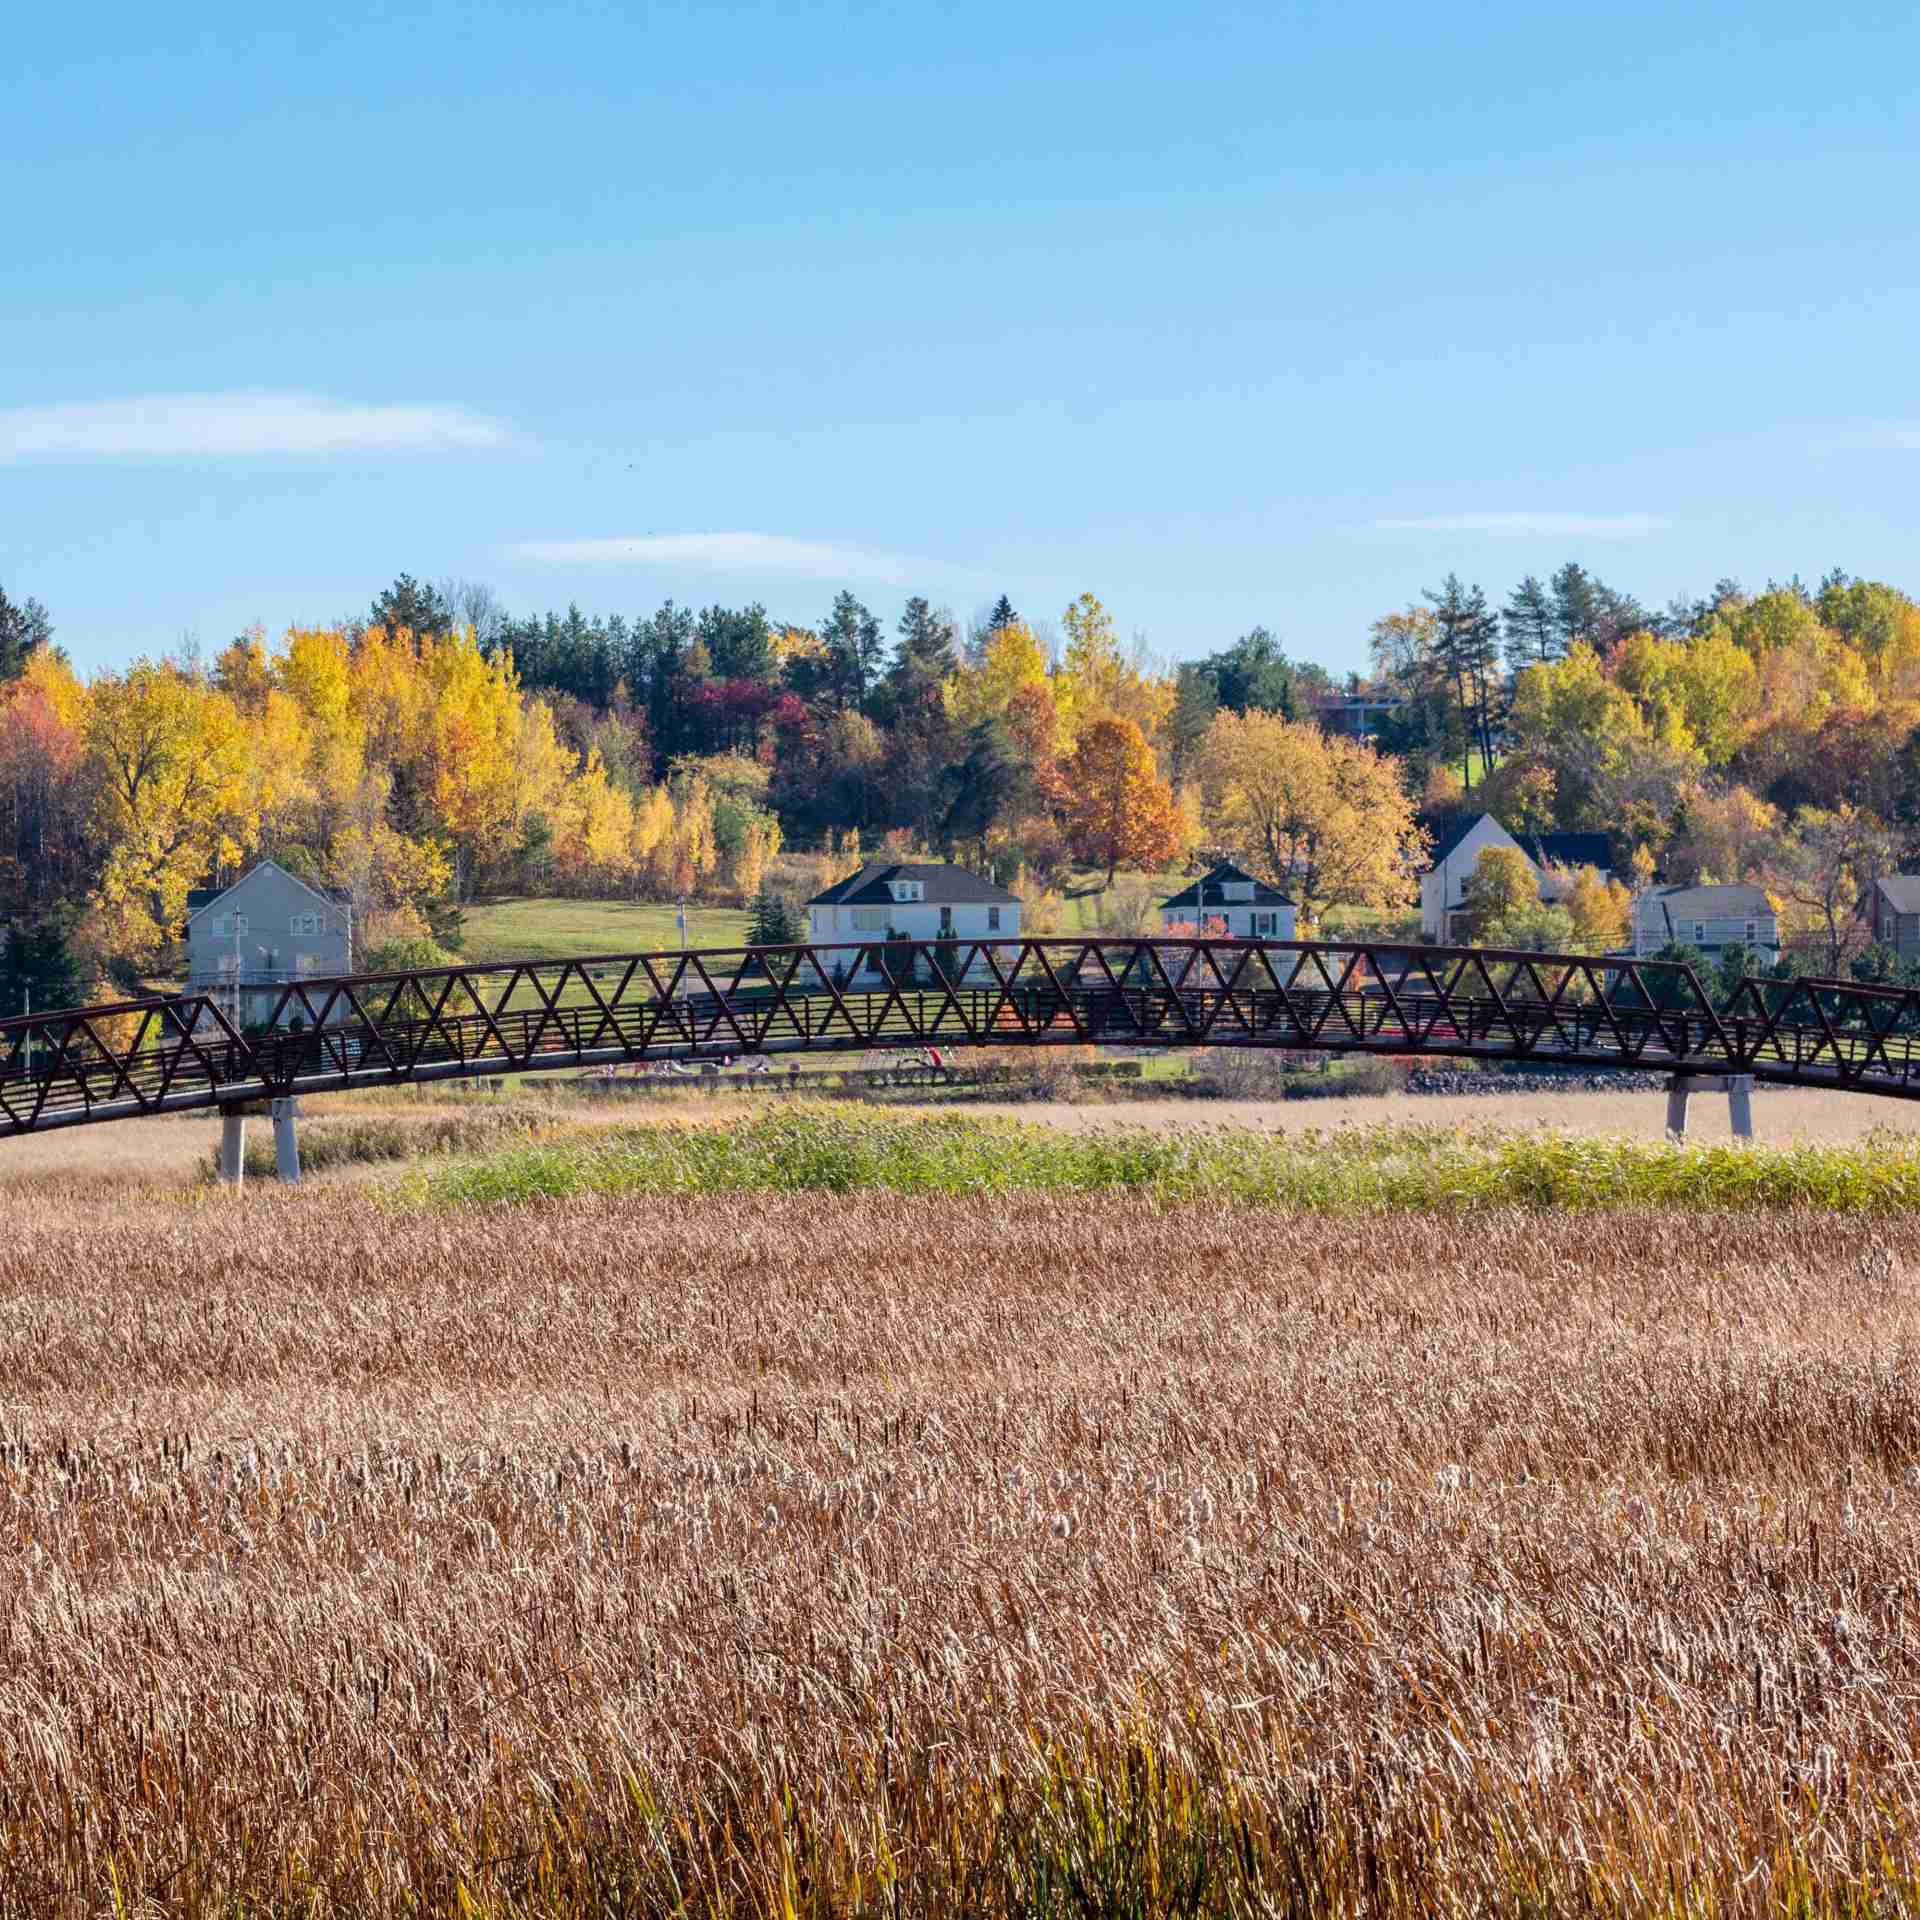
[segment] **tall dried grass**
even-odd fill
[[[771,1195],[586,1199],[569,1208],[386,1215],[319,1189],[76,1222],[25,1205],[1,1247],[0,1912],[27,1913],[1457,1914],[1899,1912],[1920,1883],[1919,1225],[1783,1213],[1324,1219],[1106,1198]]]

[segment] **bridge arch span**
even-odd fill
[[[1829,980],[1745,981],[1718,1007],[1690,967],[1647,960],[1372,942],[1087,937],[752,947],[614,955],[286,981],[261,1025],[243,1031],[221,991],[48,1012],[0,1023],[0,1138],[167,1112],[230,1107],[304,1093],[647,1061],[860,1052],[877,1047],[1216,1046],[1433,1056],[1718,1075],[1920,1098],[1920,992]]]

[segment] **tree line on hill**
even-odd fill
[[[791,924],[792,902],[767,895],[782,848],[816,849],[822,881],[875,852],[961,858],[1039,897],[1076,868],[1103,878],[1227,854],[1292,892],[1310,925],[1332,908],[1403,912],[1432,838],[1464,809],[1494,811],[1511,829],[1604,831],[1623,875],[1761,881],[1807,938],[1834,936],[1848,899],[1898,863],[1920,823],[1920,606],[1893,587],[1840,574],[1748,594],[1732,582],[1656,613],[1571,563],[1494,601],[1455,576],[1371,628],[1371,673],[1338,682],[1259,626],[1210,656],[1177,665],[1155,661],[1088,592],[1046,623],[1001,600],[968,623],[917,595],[888,624],[847,591],[812,628],[749,607],[661,608],[647,615],[509,617],[485,586],[399,578],[357,619],[242,634],[208,659],[195,648],[81,678],[59,649],[45,608],[0,594],[0,925],[59,939],[86,980],[131,983],[163,964],[191,887],[231,876],[261,852],[354,896],[366,952],[457,946],[462,903],[498,891],[757,900],[760,925]],[[17,1002],[23,961],[0,973],[0,1011]]]

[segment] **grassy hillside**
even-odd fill
[[[672,904],[555,898],[508,898],[468,909],[463,957],[477,963],[519,959],[563,959],[584,955],[672,949],[682,944]],[[720,947],[745,943],[749,916],[740,910],[691,905],[688,910],[687,945],[697,947]]]

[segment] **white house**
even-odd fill
[[[879,941],[979,943],[1018,938],[1021,904],[1014,893],[953,864],[871,863],[808,901],[809,941],[817,946]],[[875,953],[866,958],[865,969],[876,974],[900,964]],[[983,961],[971,959],[972,972],[988,972]],[[851,969],[856,956],[843,956]]]
[[[273,861],[264,859],[226,889],[196,889],[188,895],[189,990],[195,992],[231,991],[242,1025],[266,1020],[287,981],[351,972],[352,910],[348,894],[314,887]]]
[[[1519,851],[1533,869],[1541,900],[1552,902],[1566,890],[1565,876],[1590,866],[1605,876],[1612,860],[1606,835],[1589,833],[1512,834],[1492,814],[1484,813],[1462,822],[1441,842],[1421,880],[1422,936],[1437,943],[1464,942],[1471,937],[1464,923],[1466,891],[1481,853],[1496,847]]]
[[[1296,937],[1297,911],[1294,900],[1229,862],[1221,862],[1193,884],[1160,904],[1163,932],[1177,927],[1216,930],[1233,937],[1291,940]]]
[[[1779,941],[1777,916],[1763,888],[1749,883],[1651,887],[1635,899],[1633,921],[1635,957],[1651,956],[1669,945],[1686,945],[1712,958],[1727,948],[1747,946],[1769,964],[1778,958]]]

